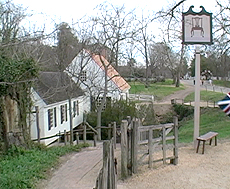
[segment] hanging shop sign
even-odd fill
[[[182,14],[182,43],[185,44],[211,44],[213,43],[212,38],[212,13],[207,13],[203,6],[200,6],[201,9],[203,9],[199,12],[198,13],[193,11],[194,6],[191,6],[187,12],[183,13]]]

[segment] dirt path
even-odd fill
[[[97,147],[89,147],[84,149],[80,152],[72,153],[72,154],[61,157],[61,164],[57,169],[53,171],[51,177],[46,180],[42,180],[38,185],[37,188],[40,189],[91,189],[95,186],[96,180],[98,173],[102,166],[102,158],[103,152],[102,143],[98,143]]]
[[[160,101],[156,103],[163,104],[171,104],[171,99],[184,99],[184,98],[195,90],[193,85],[188,85],[188,83],[187,82],[182,80],[181,83],[185,85],[186,89],[185,90],[181,90],[174,93],[168,96],[166,96]]]

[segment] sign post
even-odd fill
[[[194,147],[195,149],[197,145],[197,141],[196,138],[199,137],[200,118],[200,48],[197,44],[195,51],[195,98],[194,115],[194,132],[193,139],[194,143]]]
[[[213,42],[212,41],[212,13],[207,13],[203,6],[199,6],[202,10],[198,13],[193,11],[194,6],[191,6],[187,12],[183,13],[182,14],[182,34],[183,32],[182,41],[183,44],[187,44],[196,45],[195,55],[195,97],[194,118],[194,132],[193,139],[194,143],[194,147],[195,149],[197,145],[197,141],[196,138],[199,137],[200,117],[200,47],[199,45],[205,44],[209,44],[210,46]]]

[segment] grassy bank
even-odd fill
[[[224,112],[218,108],[201,108],[200,127],[200,135],[205,133],[209,131],[215,131],[219,133],[218,138],[230,138],[230,117],[226,116]],[[152,84],[147,88],[145,88],[144,84],[139,82],[133,82],[129,83],[131,86],[131,93],[144,94],[148,94],[158,96],[159,98],[162,96],[166,96],[176,91],[185,89],[184,85],[178,88],[172,85],[172,80],[166,80],[166,82],[161,82]],[[193,141],[194,121],[192,114],[190,120],[180,122],[179,137],[179,142],[184,143],[191,142]],[[200,94],[202,101],[218,102],[219,100],[223,99],[226,94],[210,91],[206,91],[202,90]],[[224,86],[230,87],[230,82],[218,81],[214,81],[214,84]],[[185,102],[194,101],[194,92],[185,98]]]
[[[216,85],[230,88],[230,81],[214,80],[213,81],[213,85]]]
[[[200,135],[205,134],[205,133],[210,131],[214,131],[219,133],[218,138],[220,139],[224,139],[229,138],[230,140],[230,117],[226,116],[226,115],[221,109],[217,108],[202,108],[201,110],[200,123]],[[183,143],[192,142],[193,140],[194,123],[194,119],[190,119],[190,120],[180,122],[179,135],[179,142]]]
[[[200,93],[201,102],[202,101],[204,101],[217,102],[223,99],[223,98],[227,95],[219,92],[208,91],[202,90]],[[195,97],[195,93],[194,92],[192,93],[187,96],[186,97],[184,100],[184,102],[187,102],[194,101]]]
[[[22,148],[17,148],[15,147],[9,150],[7,154],[0,156],[0,189],[18,189],[35,188],[37,183],[39,179],[43,179],[47,177],[47,172],[53,167],[57,165],[59,161],[59,157],[71,152],[77,152],[83,147],[90,146],[87,144],[83,145],[68,146],[56,147],[45,148],[47,147],[37,147],[30,150],[26,150]]]

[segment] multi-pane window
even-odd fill
[[[63,105],[60,106],[61,120],[61,124],[66,121],[67,121],[67,104]]]
[[[87,77],[86,76],[86,71],[82,71],[80,74],[80,80],[82,81],[86,81]]]
[[[54,108],[48,109],[48,130],[51,130],[52,127],[56,127],[57,126],[56,115],[56,107]]]
[[[96,101],[96,107],[99,108],[97,107],[101,106],[103,98],[104,97],[98,97]],[[102,111],[104,111],[106,107],[106,103],[104,103],[104,105],[102,109]]]
[[[74,101],[73,104],[73,116],[76,117],[74,116],[79,115],[79,102],[78,101]]]

